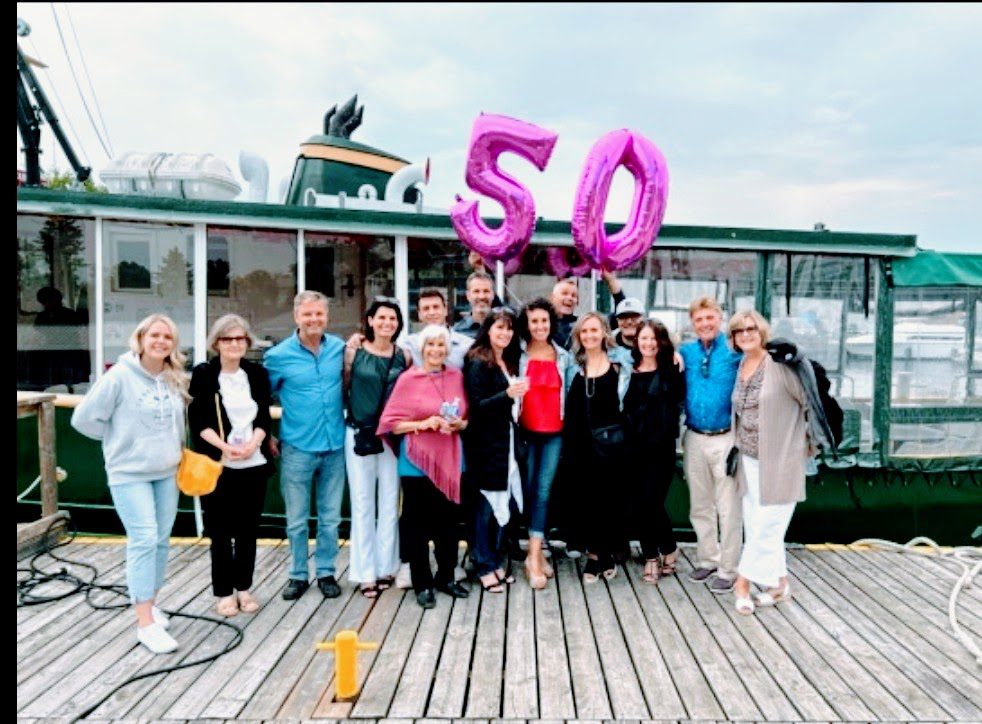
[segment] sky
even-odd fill
[[[25,53],[49,65],[37,75],[76,150],[97,173],[115,155],[128,151],[215,154],[241,179],[237,162],[241,149],[258,154],[269,163],[271,201],[282,178],[290,176],[301,142],[322,131],[324,112],[357,93],[365,118],[351,138],[413,161],[432,160],[426,206],[449,208],[456,193],[475,198],[463,181],[471,124],[480,112],[504,114],[555,131],[559,138],[545,172],[513,154],[502,156],[501,167],[531,189],[539,217],[569,220],[581,168],[594,142],[610,130],[629,128],[649,138],[667,158],[670,182],[665,223],[804,230],[820,222],[833,231],[915,234],[921,248],[982,253],[982,4],[918,4],[682,4],[444,5],[412,4],[153,4],[17,3],[18,14],[33,30],[18,42]],[[605,218],[624,220],[633,194],[633,177],[621,169],[616,176]],[[42,128],[43,168],[69,168],[48,127]],[[485,216],[501,213],[495,203],[484,199],[479,207]],[[18,135],[18,169],[25,166]]]

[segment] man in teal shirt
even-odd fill
[[[325,334],[328,320],[328,298],[319,292],[306,290],[295,297],[294,310],[297,331],[269,350],[264,359],[274,394],[278,395],[283,412],[280,427],[281,459],[280,484],[284,501],[292,560],[288,583],[283,592],[283,599],[292,600],[300,597],[309,586],[308,547],[311,491],[315,489],[317,526],[314,562],[318,585],[325,598],[339,597],[341,591],[336,579],[335,559],[338,551],[338,531],[345,478],[342,379],[344,341],[334,336]]]
[[[684,360],[686,383],[686,431],[684,437],[684,471],[690,494],[690,520],[697,538],[697,566],[689,575],[690,581],[707,584],[713,593],[725,593],[732,590],[742,542],[742,504],[737,492],[736,481],[726,473],[726,458],[735,441],[731,426],[731,397],[742,355],[728,347],[725,336],[721,331],[722,313],[716,299],[701,296],[690,304],[690,318],[698,339],[680,345],[679,352]]]

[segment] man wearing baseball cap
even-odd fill
[[[634,348],[638,330],[644,319],[644,307],[639,299],[632,297],[627,297],[619,302],[615,307],[614,316],[616,320],[617,328],[613,333],[617,344],[630,350]]]

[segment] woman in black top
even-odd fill
[[[636,345],[631,352],[636,364],[624,402],[624,412],[628,421],[629,441],[628,459],[635,487],[634,524],[646,561],[642,578],[647,583],[657,583],[659,576],[674,574],[679,553],[665,503],[676,465],[676,442],[679,432],[679,422],[685,398],[684,376],[674,361],[674,348],[666,328],[661,322],[650,320],[644,322],[638,332]]]
[[[216,490],[201,498],[206,533],[211,539],[211,565],[213,592],[218,599],[215,610],[223,616],[234,616],[240,611],[254,614],[261,605],[251,594],[259,523],[264,504],[267,482],[274,469],[273,457],[269,449],[271,389],[266,368],[243,358],[254,341],[247,322],[239,315],[227,314],[215,321],[208,338],[209,347],[218,354],[210,360],[195,367],[190,380],[188,417],[194,449],[224,463]]]
[[[567,394],[563,434],[564,481],[569,488],[574,537],[585,544],[588,559],[583,572],[584,583],[596,583],[600,574],[609,579],[617,575],[612,553],[626,543],[625,532],[627,497],[624,491],[627,471],[623,466],[624,445],[598,445],[594,432],[619,427],[622,435],[625,420],[621,408],[631,374],[630,369],[612,362],[606,352],[612,345],[609,328],[603,316],[591,311],[577,321],[572,330],[572,346],[577,369]]]
[[[475,502],[474,549],[473,557],[482,586],[486,592],[499,593],[504,590],[503,584],[515,581],[505,572],[503,530],[511,518],[512,506],[522,510],[522,477],[516,449],[520,442],[517,433],[518,404],[528,388],[527,381],[517,378],[520,350],[519,339],[514,328],[517,315],[508,307],[496,307],[485,319],[467,355],[464,368],[464,382],[470,410],[470,422],[464,437],[468,483],[479,489],[473,496]]]

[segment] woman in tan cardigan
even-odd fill
[[[731,344],[744,353],[732,396],[733,426],[739,455],[736,477],[742,501],[745,540],[734,588],[736,610],[743,615],[753,614],[755,606],[774,605],[789,598],[791,594],[787,573],[784,540],[796,503],[805,499],[805,465],[809,452],[806,396],[797,375],[789,368],[772,360],[764,348],[769,336],[769,324],[756,310],[735,313],[729,324]],[[751,599],[750,584],[755,584],[764,591]]]

